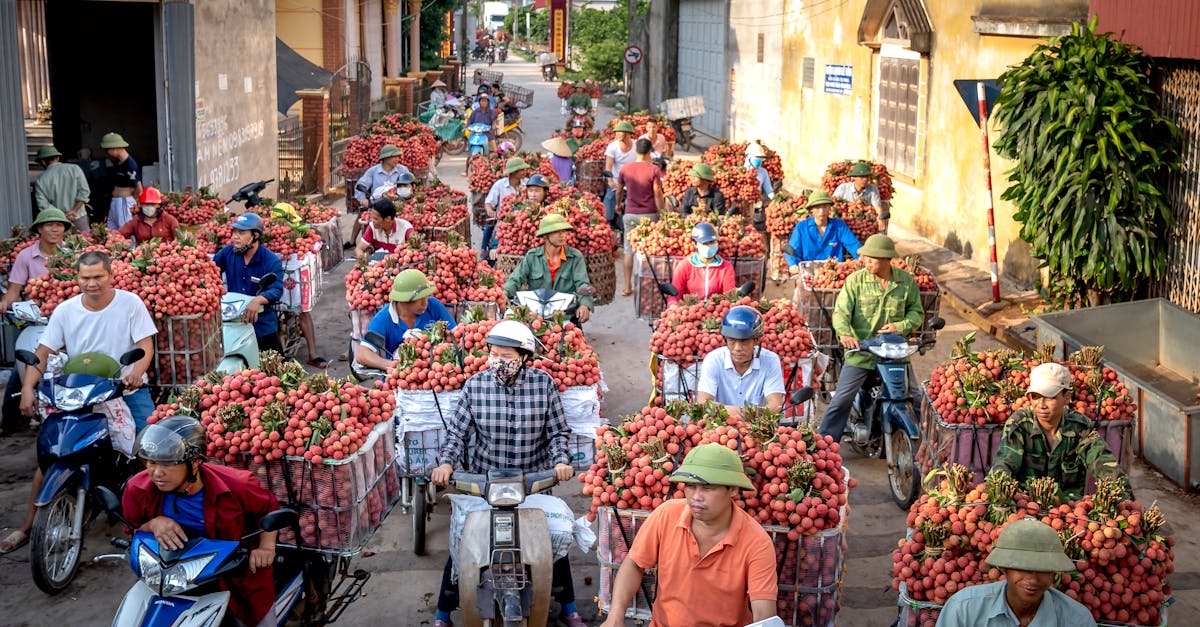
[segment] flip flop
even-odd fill
[[[626,289],[622,291],[622,296],[624,297],[628,297],[632,295],[634,290],[630,289]]]
[[[320,369],[324,369],[328,368],[329,362],[324,358],[318,356],[307,361],[307,365]]]
[[[14,530],[0,542],[0,554],[7,554],[25,545],[29,541],[28,533],[20,530]]]

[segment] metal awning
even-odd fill
[[[312,63],[288,46],[277,37],[276,41],[277,91],[277,105],[279,112],[285,114],[292,105],[300,99],[296,94],[297,90],[314,89],[327,85],[331,81],[333,74],[321,67]]]

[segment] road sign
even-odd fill
[[[1000,88],[996,79],[956,79],[953,83],[960,96],[974,118],[977,126],[980,122],[978,103],[977,84],[983,82],[986,98],[986,106],[987,116],[991,115],[995,100],[999,93]]]
[[[629,45],[624,52],[624,60],[631,65],[636,65],[642,60],[643,54],[641,48],[635,45]]]

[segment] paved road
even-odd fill
[[[440,505],[428,532],[429,556],[412,555],[409,517],[395,510],[356,563],[373,573],[362,598],[347,610],[342,624],[431,625],[441,570],[448,555],[447,508]],[[863,459],[848,452],[846,464],[860,484],[850,497],[849,548],[839,626],[888,626],[895,619],[895,594],[890,588],[891,549],[904,532],[904,516],[891,501],[885,486],[886,474],[882,461]],[[86,564],[72,588],[54,599],[39,592],[30,580],[27,548],[0,558],[0,625],[72,625],[107,624],[134,578],[123,563]],[[587,329],[589,340],[599,352],[609,391],[602,409],[609,418],[639,411],[651,389],[646,350],[651,330],[633,316],[632,299],[618,297],[617,303],[598,309]],[[7,528],[19,523],[27,494],[26,487],[34,459],[31,435],[0,439],[0,524]],[[526,146],[536,150],[540,141],[562,126],[553,84],[542,82],[536,67],[515,57],[493,68],[505,72],[505,80],[532,86],[537,96],[523,123],[529,137]],[[320,352],[331,358],[343,351],[350,331],[342,281],[351,264],[344,263],[328,276],[316,313]],[[1178,495],[1158,477],[1139,469],[1133,478],[1140,497],[1147,502],[1158,499],[1181,537],[1193,537],[1196,505]],[[1181,544],[1174,578],[1177,602],[1171,616],[1181,624],[1198,615],[1200,577],[1194,552]],[[574,550],[571,555],[579,605],[585,619],[595,619],[598,576],[594,558]],[[948,323],[935,350],[914,362],[918,376],[924,379],[934,365],[946,359],[953,340],[974,329],[965,321],[944,310]],[[120,530],[100,523],[93,527],[84,552],[89,556],[109,551],[106,538]],[[463,190],[462,157],[445,159],[439,169],[444,181]],[[577,513],[586,511],[587,503],[570,485],[559,489]],[[329,373],[339,377],[347,375],[346,362],[334,361]],[[786,286],[768,285],[767,296],[787,296]],[[982,350],[998,345],[985,335],[975,345]]]

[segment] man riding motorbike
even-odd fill
[[[723,318],[720,331],[727,344],[710,352],[702,362],[697,392],[697,401],[715,401],[725,406],[730,415],[739,415],[745,405],[765,406],[777,413],[782,409],[785,387],[780,360],[777,354],[759,345],[765,329],[762,315],[752,307],[741,305],[732,308]]]
[[[518,469],[525,472],[541,471],[553,464],[559,481],[569,480],[575,472],[569,464],[568,440],[569,430],[555,381],[547,373],[529,366],[535,355],[537,341],[528,326],[513,320],[503,320],[495,325],[487,336],[489,368],[469,378],[464,385],[461,395],[447,426],[446,438],[438,458],[440,465],[431,473],[430,480],[437,486],[447,486],[455,468],[482,474],[494,469]],[[571,627],[584,627],[575,604],[569,560],[565,557],[555,560],[551,585],[560,589],[554,599],[562,605],[566,623]],[[458,606],[458,588],[451,580],[452,561],[448,558],[439,595],[435,627],[451,627],[450,615]]]
[[[439,300],[432,296],[437,289],[419,269],[410,268],[402,271],[395,277],[389,296],[390,304],[375,315],[368,326],[367,333],[376,333],[384,338],[386,345],[377,347],[364,342],[355,348],[355,359],[364,366],[385,370],[395,365],[396,361],[381,357],[376,351],[381,348],[386,355],[393,355],[410,330],[427,330],[439,321],[446,321],[450,330],[456,326],[453,317]]]
[[[581,288],[590,285],[585,258],[581,252],[574,248],[566,245],[566,234],[574,228],[561,214],[551,213],[542,219],[536,235],[544,238],[544,245],[529,250],[505,282],[505,291],[510,301],[515,301],[517,292],[524,286],[530,290],[549,288],[559,292],[577,295],[579,305],[571,319],[580,326],[590,320],[590,309],[595,305],[593,296],[578,295]]]
[[[718,239],[716,229],[708,222],[700,222],[692,229],[691,236],[696,248],[696,252],[677,262],[672,274],[672,282],[679,295],[667,295],[667,306],[675,306],[684,295],[692,294],[703,300],[715,294],[723,293],[735,288],[736,277],[732,264],[726,259],[721,258],[718,253]]]
[[[843,220],[828,217],[834,201],[825,191],[814,191],[809,197],[806,206],[811,216],[798,222],[790,235],[788,242],[796,254],[784,254],[792,274],[799,273],[798,264],[802,261],[812,261],[830,259],[842,262],[846,257],[857,258],[860,246],[858,240]]]
[[[196,419],[186,416],[170,416],[142,429],[135,444],[135,455],[146,468],[130,479],[123,494],[122,505],[123,515],[139,531],[151,532],[164,550],[180,550],[193,536],[221,540],[237,540],[258,530],[259,519],[279,507],[276,498],[264,489],[259,479],[250,472],[204,462],[207,446],[205,429]],[[258,535],[257,547],[250,550],[246,571],[228,575],[220,581],[222,589],[231,591],[229,611],[240,626],[275,625],[273,568],[277,532],[265,532]]]
[[[270,349],[283,353],[283,348],[278,332],[278,316],[271,304],[279,301],[283,294],[283,266],[277,255],[262,245],[261,240],[264,226],[262,218],[254,213],[248,212],[240,215],[231,223],[232,233],[231,242],[215,254],[213,260],[224,274],[227,290],[255,297],[245,308],[243,320],[253,324],[260,352]],[[259,282],[266,274],[274,274],[278,279],[260,292]]]

